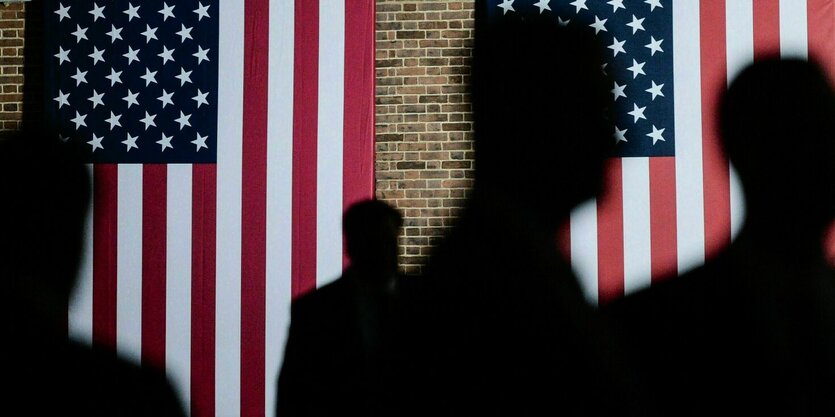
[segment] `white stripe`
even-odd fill
[[[166,284],[166,351],[166,366],[168,374],[182,399],[190,399],[191,339],[191,280],[192,270],[191,266],[192,252],[192,164],[169,164],[167,179]],[[190,402],[186,401],[184,407],[188,412]]]
[[[807,0],[780,0],[779,4],[780,32],[780,40],[781,56],[784,58],[797,58],[808,59],[808,45],[807,28],[808,24],[807,11]]]
[[[754,54],[753,0],[737,0],[726,2],[727,37],[726,35],[727,83],[732,82],[742,69],[753,62]],[[745,216],[745,209],[743,188],[735,169],[731,164],[730,175],[731,233],[733,239],[739,232],[744,222]]]
[[[734,0],[726,2],[726,8],[727,34],[726,38],[727,70],[727,79],[728,83],[735,79],[739,72],[745,67],[753,62],[754,54],[753,0]]]
[[[219,5],[219,26],[221,31],[219,50],[219,74],[218,97],[217,209],[216,291],[216,348],[215,401],[217,416],[235,416],[240,414],[241,370],[241,229],[242,195],[242,144],[243,102],[244,3],[240,1],[221,1]]]
[[[676,146],[676,189],[678,270],[680,274],[704,262],[704,211],[702,152],[700,55],[700,40],[699,4],[698,0],[679,0],[673,9],[674,66],[675,124]]]
[[[92,201],[85,223],[85,233],[83,245],[83,251],[78,273],[77,282],[70,302],[68,314],[68,332],[70,337],[78,341],[92,345],[93,301],[93,210]],[[90,178],[91,196],[93,189],[93,179],[92,165],[86,165]]]
[[[651,256],[650,187],[649,158],[622,158],[623,198],[624,278],[624,292],[628,294],[650,286],[652,269]]]
[[[570,232],[571,262],[587,300],[595,306],[598,302],[598,265],[597,230],[597,201],[593,199],[573,209],[570,216]]]
[[[137,362],[141,361],[142,337],[142,270],[143,184],[143,167],[139,164],[123,164],[118,166],[117,207],[117,250],[116,327],[117,349],[120,355]]]
[[[282,360],[289,320],[291,292],[292,218],[293,84],[294,62],[294,0],[271,1],[270,10],[270,66],[269,89],[267,167],[267,206],[266,319],[265,373],[266,377],[265,402],[266,416],[275,415],[275,407],[278,373]]]
[[[345,8],[344,1],[333,1],[320,8],[319,33],[319,90],[317,172],[317,253],[316,276],[317,286],[321,286],[338,277],[342,269],[341,219],[343,202],[343,132]]]

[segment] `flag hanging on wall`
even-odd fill
[[[275,387],[293,297],[338,277],[343,265],[341,225],[342,209],[356,200],[373,196],[374,80],[374,0],[324,2],[300,0],[162,0],[156,1],[46,0],[43,7],[44,59],[44,109],[47,125],[60,131],[60,139],[85,146],[94,179],[94,200],[80,282],[68,317],[71,336],[116,348],[119,355],[166,368],[192,416],[262,416],[274,413]]]
[[[524,19],[530,16],[548,16],[558,24],[583,27],[595,33],[606,53],[602,68],[614,79],[611,91],[618,113],[613,134],[617,155],[609,161],[607,194],[574,210],[563,243],[591,301],[601,302],[650,285],[652,281],[690,270],[728,244],[745,219],[740,186],[719,148],[716,130],[716,105],[728,82],[746,65],[763,55],[776,54],[787,57],[815,57],[835,76],[835,0],[623,0],[483,0],[478,11],[488,19]]]

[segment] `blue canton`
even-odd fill
[[[479,11],[490,20],[501,19],[523,19],[527,16],[551,16],[558,24],[584,27],[594,32],[605,47],[605,62],[601,62],[601,69],[613,79],[611,92],[615,101],[616,109],[615,130],[612,137],[616,144],[616,157],[675,156],[673,70],[672,0],[486,0],[481,4],[487,9]]]
[[[44,5],[45,95],[44,100],[47,124],[58,128],[62,140],[78,142],[88,151],[88,162],[105,163],[215,163],[217,158],[218,12],[217,0],[184,1],[172,0],[149,2],[140,0],[122,1],[47,0]]]

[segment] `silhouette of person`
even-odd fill
[[[730,86],[721,103],[720,126],[724,149],[737,170],[743,185],[748,216],[742,230],[729,249],[696,270],[610,305],[607,312],[627,343],[628,349],[644,368],[646,381],[665,415],[709,415],[741,413],[748,415],[834,415],[835,405],[831,400],[835,387],[835,273],[826,263],[822,242],[827,226],[835,213],[835,95],[818,65],[804,61],[771,59],[759,61],[746,68]]]
[[[367,200],[351,205],[343,216],[343,227],[346,249],[350,264],[339,279],[293,301],[291,309],[291,321],[284,359],[278,381],[277,416],[382,415],[380,398],[383,360],[387,348],[400,279],[398,272],[398,234],[403,220],[397,211],[383,202],[375,200]]]
[[[627,376],[620,373],[599,319],[585,301],[572,270],[557,248],[557,232],[572,208],[601,191],[604,161],[614,142],[608,112],[612,104],[605,75],[601,72],[602,55],[591,34],[560,27],[553,21],[532,19],[521,22],[487,23],[476,31],[471,92],[473,103],[476,158],[475,185],[463,215],[429,260],[424,276],[411,280],[404,289],[403,333],[397,345],[395,366],[401,374],[393,388],[402,415],[498,416],[573,415],[629,415]]]
[[[5,383],[2,392],[4,407],[26,415],[51,416],[64,415],[103,416],[184,416],[181,404],[161,371],[135,365],[117,358],[115,352],[91,348],[68,340],[66,325],[68,306],[82,252],[85,218],[89,211],[91,187],[88,171],[66,146],[41,134],[13,133],[0,138],[0,225],[0,282],[2,287],[1,317],[4,333],[2,356]]]

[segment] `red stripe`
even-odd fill
[[[779,0],[757,0],[753,2],[753,23],[754,59],[757,60],[770,56],[779,55],[780,49],[780,37]]]
[[[265,0],[246,0],[245,6],[244,85],[243,112],[242,192],[241,261],[241,416],[263,416],[265,412],[265,359],[266,269],[266,205],[269,48],[269,2]]]
[[[293,188],[292,284],[292,296],[295,297],[316,287],[316,247],[317,177],[318,97],[319,11],[318,1],[295,0],[295,29],[293,159]]]
[[[93,344],[109,348],[116,348],[117,250],[117,213],[118,169],[116,164],[96,164],[94,168],[93,235]]]
[[[566,219],[566,220],[560,228],[557,235],[557,243],[558,247],[565,259],[570,260],[571,258],[571,240],[570,219]]]
[[[807,27],[810,56],[816,59],[828,73],[831,85],[835,86],[835,0],[807,0]],[[835,222],[833,222],[827,235],[825,243],[831,262],[835,267]]]
[[[599,284],[598,291],[599,304],[624,296],[624,246],[623,223],[623,185],[622,160],[618,158],[611,158],[608,163],[606,171],[606,184],[605,193],[598,203],[598,280]]]
[[[164,368],[165,364],[166,285],[167,232],[167,166],[163,164],[148,164],[143,167],[142,212],[142,302],[141,310],[142,338],[141,356],[143,365],[150,365],[155,367]]]
[[[828,71],[831,81],[835,86],[835,0],[807,0],[808,38],[809,48],[811,55],[817,59]]]
[[[216,279],[216,253],[217,167],[213,164],[202,164],[193,166],[192,205],[192,275],[191,360],[191,415],[203,417],[215,417],[215,339]]]
[[[372,198],[374,194],[374,136],[375,108],[374,104],[375,94],[375,42],[375,9],[373,1],[345,1],[345,61],[343,154],[343,209],[360,200]],[[347,265],[347,257],[343,257],[343,263]]]
[[[717,117],[717,106],[722,93],[726,87],[727,68],[726,55],[725,0],[703,0],[700,4],[701,60],[702,130],[705,236],[705,258],[712,257],[729,244],[731,239],[729,164],[720,148],[716,123]]]
[[[675,160],[672,156],[649,158],[650,196],[651,270],[651,277],[653,282],[677,275],[677,216],[676,193],[676,177]]]

